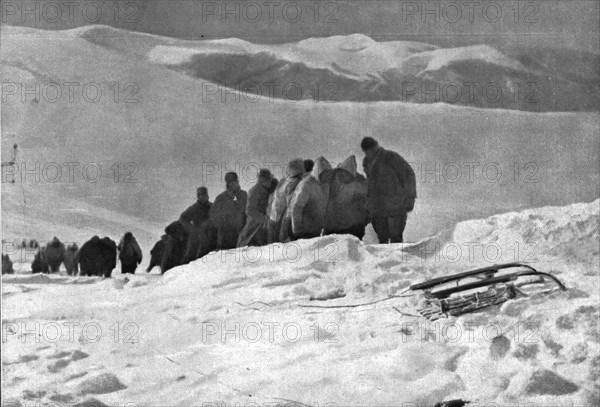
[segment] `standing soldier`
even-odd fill
[[[45,249],[46,261],[50,269],[50,273],[58,273],[59,271],[60,264],[64,262],[64,257],[66,249],[63,243],[55,236],[52,241],[47,244]]]
[[[356,158],[353,154],[337,166],[333,171],[330,183],[329,195],[325,220],[325,234],[351,234],[362,240],[365,233],[365,228],[369,221],[366,199],[366,193],[367,189],[365,177],[357,172]]]
[[[239,236],[237,244],[238,247],[249,246],[261,246],[267,244],[267,217],[266,213],[270,195],[272,194],[277,185],[277,181],[268,169],[261,169],[258,174],[258,181],[248,192],[247,206],[246,207],[247,220],[245,225]]]
[[[379,146],[377,141],[370,137],[365,137],[361,142],[361,148],[365,154],[363,166],[367,179],[367,204],[372,223],[380,243],[398,243],[403,242],[403,233],[406,225],[407,213],[413,210],[416,196],[416,181],[413,169],[398,153],[387,150]]]
[[[306,173],[305,167],[305,163],[302,159],[298,158],[290,161],[287,166],[286,171],[286,177],[280,181],[272,195],[271,195],[267,210],[267,215],[268,243],[281,242],[286,240],[291,231],[289,226],[283,227],[284,217],[288,207],[288,203],[291,199],[292,194]]]
[[[67,247],[64,258],[64,262],[66,270],[68,275],[77,275],[79,271],[77,256],[78,256],[78,246],[75,242]]]
[[[201,238],[200,233],[201,228],[205,222],[207,222],[209,218],[209,213],[212,205],[209,199],[207,188],[203,186],[197,188],[197,201],[183,212],[180,216],[179,221],[188,235],[186,248],[182,260],[183,264],[186,264],[196,259],[199,251]]]
[[[241,189],[238,180],[238,175],[234,172],[228,172],[225,176],[226,190],[217,196],[214,202],[211,212],[211,220],[215,225],[217,232],[217,249],[222,250],[231,249],[236,247],[239,235],[246,222],[246,214],[247,192]]]
[[[142,252],[135,238],[131,232],[126,232],[118,245],[119,255],[119,259],[121,262],[121,270],[122,274],[135,274],[135,271],[138,265],[142,260]]]
[[[292,196],[288,210],[284,216],[290,220],[291,232],[291,240],[302,239],[307,239],[320,236],[325,226],[325,219],[327,206],[329,195],[329,190],[332,173],[332,168],[328,161],[323,157],[319,157],[316,162],[312,171],[308,176],[304,177],[295,190]],[[282,228],[287,227],[285,218]]]

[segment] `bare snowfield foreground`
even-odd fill
[[[335,235],[289,244],[221,252],[160,275],[140,275],[107,279],[30,275],[3,275],[3,405],[213,406],[217,405],[402,406],[431,406],[440,401],[454,399],[470,400],[469,406],[599,406],[600,351],[598,285],[600,200],[589,203],[531,209],[461,222],[451,230],[413,244],[366,245],[352,237]],[[513,300],[477,313],[431,322],[416,315],[417,295],[405,290],[410,284],[486,265],[521,260],[560,278],[569,290]],[[355,307],[322,308],[369,303],[397,295],[384,301]],[[310,302],[321,296],[337,297],[341,298]]]

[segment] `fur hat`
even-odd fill
[[[374,138],[370,137],[364,137],[362,140],[360,145],[362,150],[365,151],[373,147],[377,147],[378,145],[378,143]]]
[[[307,172],[311,172],[314,167],[315,164],[313,160],[311,159],[305,159],[304,162],[305,171]]]
[[[300,175],[304,173],[305,171],[304,162],[302,159],[298,158],[289,162],[286,170],[286,174],[288,177],[292,177]]]
[[[259,181],[263,180],[265,181],[269,181],[272,179],[272,175],[270,171],[270,170],[262,168],[258,173],[258,179]]]
[[[352,155],[349,157],[337,166],[336,168],[344,169],[354,176],[356,176],[357,170],[357,168],[356,159],[354,155]]]
[[[332,170],[332,167],[328,161],[323,157],[321,156],[317,158],[316,162],[311,174],[315,179],[320,181],[323,182],[322,178],[324,174],[325,173]]]
[[[238,181],[238,177],[237,173],[233,172],[227,172],[225,175],[225,183],[228,184],[231,182],[236,181]]]

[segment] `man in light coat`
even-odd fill
[[[365,177],[357,172],[356,158],[353,154],[345,160],[334,169],[331,177],[329,194],[325,222],[325,234],[351,234],[361,239],[365,236],[365,228],[369,221],[366,198],[367,189]]]
[[[294,191],[300,182],[305,171],[305,165],[303,160],[298,158],[289,162],[286,169],[286,178],[281,181],[277,186],[274,192],[270,197],[267,212],[268,243],[282,242],[282,235],[286,237],[287,233],[282,233],[282,229],[283,219],[288,207],[288,204]]]
[[[316,161],[312,172],[307,176],[302,179],[292,196],[288,210],[289,217],[291,221],[292,240],[301,239],[306,239],[320,236],[325,225],[325,218],[329,192],[329,183],[332,171],[332,167],[324,157],[319,157]]]

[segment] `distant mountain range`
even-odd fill
[[[81,37],[96,44],[138,54],[153,62],[196,78],[200,78],[236,90],[251,98],[255,95],[293,100],[309,99],[321,102],[352,101],[356,102],[399,101],[414,103],[445,103],[487,108],[498,108],[539,112],[558,111],[598,111],[600,106],[600,55],[583,51],[564,49],[497,49],[487,45],[478,45],[455,48],[443,48],[423,43],[399,41],[377,42],[362,34],[309,39],[294,43],[275,45],[255,44],[238,39],[187,41],[131,32],[104,26],[79,27]]]

